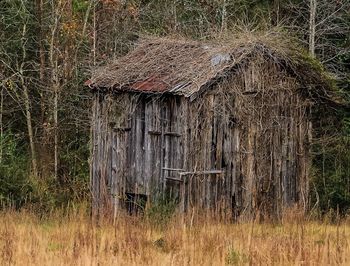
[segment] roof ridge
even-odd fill
[[[114,91],[127,90],[145,93],[170,93],[193,98],[200,94],[203,89],[218,81],[228,72],[235,73],[231,71],[237,64],[241,64],[245,58],[252,58],[254,53],[262,53],[266,58],[271,59],[277,64],[282,66],[303,83],[316,83],[320,86],[327,86],[326,82],[322,80],[321,74],[309,64],[298,57],[294,50],[281,51],[262,40],[255,39],[245,42],[238,42],[234,45],[229,42],[224,44],[213,41],[201,42],[193,40],[174,39],[168,38],[151,38],[140,40],[133,51],[109,64],[96,70],[87,84],[90,88],[99,89],[103,88]],[[293,53],[293,57],[288,56]]]

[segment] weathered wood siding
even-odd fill
[[[284,208],[296,204],[306,209],[308,196],[308,150],[310,140],[309,103],[298,93],[296,80],[290,77],[273,64],[255,62],[241,70],[239,74],[220,83],[192,102],[188,98],[168,95],[154,96],[131,93],[122,93],[115,95],[96,95],[93,109],[92,189],[95,209],[114,208],[115,214],[125,198],[125,193],[146,194],[150,199],[165,191],[179,197],[181,210],[197,206],[231,214],[236,217],[243,215],[249,217],[253,214],[280,215]]]

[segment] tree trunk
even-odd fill
[[[45,83],[45,64],[46,66],[45,53],[44,46],[43,44],[45,36],[42,19],[43,15],[43,0],[38,0],[36,1],[37,9],[37,16],[39,27],[38,37],[39,41],[38,40],[39,48],[39,60],[40,58],[39,75],[40,84],[42,87]],[[46,108],[45,107],[46,95],[42,90],[38,90],[40,91],[41,103],[41,123],[44,124],[45,118],[45,112]]]
[[[56,180],[58,176],[58,166],[59,162],[58,151],[59,153],[58,147],[59,143],[58,142],[58,133],[59,135],[58,128],[58,108],[59,86],[57,82],[55,82],[54,87],[54,130],[54,175]]]
[[[272,23],[275,27],[276,26],[279,24],[280,20],[280,0],[274,0],[273,5],[273,19]]]
[[[96,25],[97,27],[96,22],[96,6],[95,4],[93,11],[93,66],[97,65],[96,64],[96,52],[97,44],[96,46],[97,40],[97,32]]]
[[[55,11],[53,15],[54,15],[54,23],[51,32],[49,59],[51,71],[51,88],[53,95],[53,104],[52,108],[54,128],[54,176],[56,180],[58,176],[58,169],[59,159],[58,152],[59,146],[58,148],[59,143],[58,142],[59,138],[58,133],[59,135],[58,128],[58,103],[60,90],[59,71],[58,60],[57,55],[55,51],[56,40],[59,21],[60,21],[60,14],[58,10],[61,6],[57,6]]]
[[[0,97],[0,164],[2,163],[3,149],[3,143],[4,139],[3,130],[3,106],[4,90],[3,86],[1,86]]]
[[[315,20],[316,14],[317,0],[310,0],[310,9],[309,28],[309,52],[310,56],[315,57],[315,37],[316,25]]]
[[[226,4],[226,0],[223,0],[222,7],[221,25],[221,34],[225,33],[227,28],[227,15]]]
[[[30,108],[30,100],[28,90],[28,88],[25,83],[23,76],[22,75],[21,80],[23,89],[25,105],[26,119],[27,123],[27,127],[30,145],[31,154],[32,168],[33,175],[36,176],[38,175],[37,166],[36,154],[34,141],[34,137],[32,124],[32,120]]]
[[[30,146],[31,156],[32,168],[32,172],[34,176],[38,176],[37,165],[36,153],[35,148],[34,138],[31,113],[30,100],[29,94],[28,87],[25,81],[24,75],[24,71],[25,61],[27,56],[26,43],[27,28],[27,24],[23,24],[22,35],[22,62],[19,69],[21,85],[23,89],[24,102],[25,108],[25,113],[27,125],[28,134]]]

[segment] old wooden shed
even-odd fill
[[[133,51],[109,65],[96,70],[88,83],[94,94],[94,101],[92,113],[92,148],[91,179],[94,211],[108,210],[116,214],[128,202],[141,198],[149,201],[169,192],[178,199],[180,210],[185,211],[193,207],[227,213],[234,216],[249,215],[256,212],[279,215],[285,207],[297,205],[305,209],[308,203],[311,128],[310,113],[314,105],[326,98],[328,85],[318,70],[295,49],[259,40],[220,44],[166,39],[149,39],[140,42]]]

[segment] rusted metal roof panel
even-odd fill
[[[161,77],[152,76],[142,81],[137,81],[131,84],[129,87],[133,90],[145,92],[163,92],[167,91],[168,85],[163,81]]]

